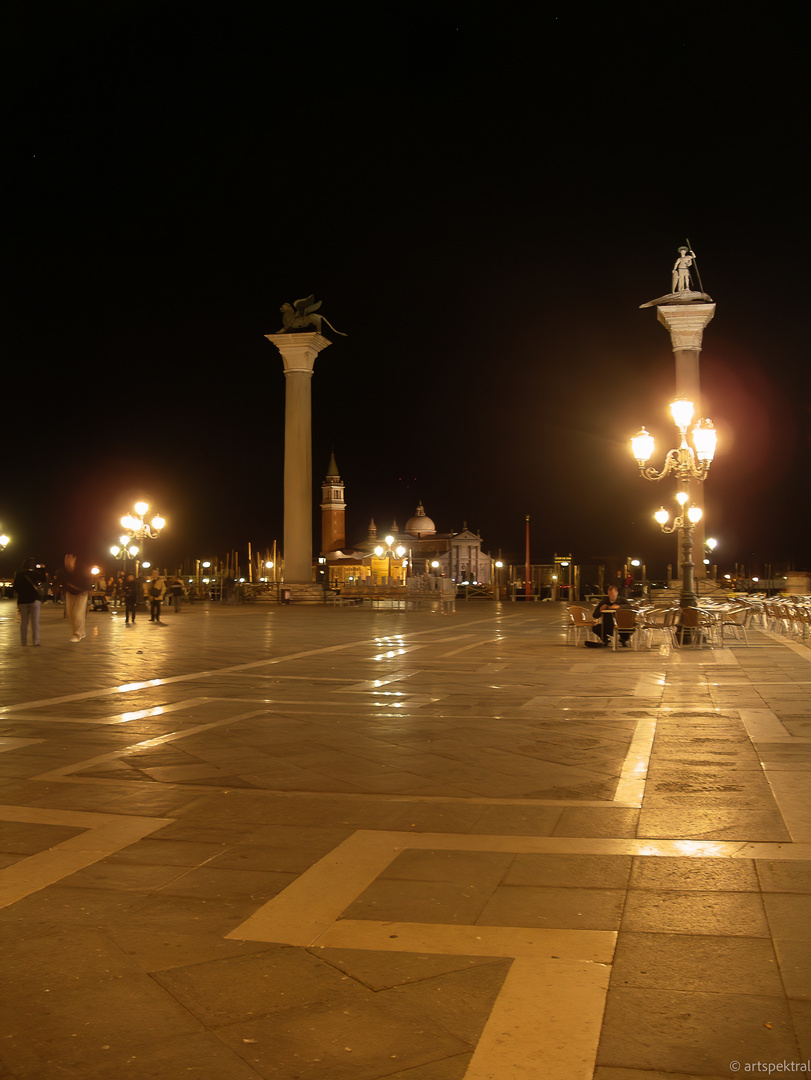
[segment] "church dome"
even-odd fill
[[[436,528],[434,523],[425,513],[422,503],[420,502],[416,508],[415,515],[408,520],[405,526],[405,532],[415,537],[421,538],[436,534]]]

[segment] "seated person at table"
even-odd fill
[[[600,638],[600,642],[587,642],[588,647],[593,647],[601,645],[606,646],[613,635],[615,623],[613,612],[622,607],[627,608],[631,606],[625,598],[619,596],[618,588],[614,585],[610,585],[607,590],[607,594],[596,606],[593,615],[596,624],[592,627],[592,632]],[[620,632],[620,642],[623,647],[628,646],[633,630]]]

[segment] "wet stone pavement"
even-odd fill
[[[506,1080],[689,1080],[811,1070],[811,650],[758,629],[721,649],[613,651],[567,646],[562,605],[459,604],[456,614],[314,607],[195,605],[128,629],[118,614],[89,614],[87,640],[73,645],[60,608],[43,611],[42,648],[22,647],[11,601],[0,602],[0,918],[0,1080],[127,1080]]]

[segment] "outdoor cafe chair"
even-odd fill
[[[676,647],[675,626],[676,617],[680,608],[659,608],[646,613],[641,624],[641,631],[647,647],[651,647],[654,632],[659,631],[663,645],[667,640],[672,647]]]
[[[593,619],[590,612],[585,608],[576,605],[572,605],[566,608],[569,619],[567,626],[567,644],[572,640],[576,647],[580,642],[581,634],[585,633],[587,639],[593,625]]]
[[[737,639],[741,639],[748,645],[747,629],[750,624],[752,617],[752,610],[743,606],[741,607],[733,608],[723,613],[721,617],[721,631],[722,637],[729,627],[731,635]]]
[[[719,625],[714,617],[698,608],[686,607],[681,610],[681,615],[677,634],[680,647],[684,647],[686,633],[692,639],[691,643],[693,648],[701,648],[705,641],[711,646],[719,641],[718,633]],[[724,644],[721,638],[720,643]]]
[[[638,650],[638,642],[641,628],[641,624],[638,620],[637,613],[631,608],[620,607],[614,613],[614,626],[612,638],[612,648],[616,651],[618,644],[621,635],[627,635],[628,631],[632,631],[630,640],[634,648]]]

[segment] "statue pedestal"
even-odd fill
[[[277,348],[282,357],[286,382],[284,480],[284,520],[283,551],[285,563],[285,584],[310,584],[312,580],[313,543],[312,534],[312,431],[311,382],[316,356],[332,342],[315,332],[264,335]]]
[[[693,303],[691,304],[666,304],[657,307],[657,317],[670,333],[674,351],[678,350],[701,351],[703,331],[714,316],[716,304],[712,303]]]

